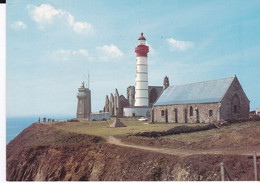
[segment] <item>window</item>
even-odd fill
[[[178,123],[178,113],[177,109],[174,109],[175,115],[175,122]]]
[[[213,110],[209,110],[209,116],[212,117],[213,115]]]
[[[237,109],[237,105],[234,105],[234,110],[233,108],[234,113],[238,113]]]
[[[164,116],[164,110],[161,111],[161,116]]]
[[[235,113],[233,114],[239,113],[240,107],[240,100],[237,94],[235,94],[232,99],[231,108],[231,113]]]
[[[134,118],[136,114],[135,113],[134,111],[132,114],[132,115]]]
[[[193,116],[193,108],[194,107],[190,106],[190,116]]]

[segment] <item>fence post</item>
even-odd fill
[[[229,180],[232,181],[233,181],[233,177],[232,179],[231,175],[227,169],[225,165],[224,164],[224,168],[227,174]]]
[[[225,181],[224,169],[224,165],[225,164],[221,163],[220,164],[221,177],[221,181]]]
[[[257,181],[258,177],[257,172],[257,162],[256,153],[254,150],[253,154],[254,168],[255,181]]]

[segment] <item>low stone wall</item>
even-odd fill
[[[198,126],[192,127],[184,125],[182,126],[178,126],[165,131],[159,132],[154,131],[148,132],[140,132],[133,135],[134,136],[154,137],[158,137],[172,135],[183,133],[189,133],[193,132],[209,130],[210,129],[217,128],[216,125],[212,124],[207,124],[209,125],[200,126],[202,125]]]
[[[253,121],[260,121],[260,116],[253,118],[247,118],[233,119],[220,121],[206,125],[203,126],[199,125],[194,127],[186,126],[187,125],[179,126],[175,127],[168,130],[162,131],[160,132],[156,131],[144,132],[140,132],[129,136],[134,136],[153,137],[159,137],[163,136],[174,135],[184,133],[189,133],[193,132],[204,131],[212,129],[221,127],[222,126],[227,126],[238,123]]]

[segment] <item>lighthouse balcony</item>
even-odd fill
[[[143,52],[148,53],[149,51],[149,47],[145,45],[139,45],[135,48],[135,52]]]

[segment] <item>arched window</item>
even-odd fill
[[[235,94],[232,98],[232,103],[231,112],[234,113],[239,113],[240,107],[240,102],[239,98],[237,94]]]
[[[190,106],[190,116],[193,116],[193,108],[194,107]]]
[[[161,116],[164,116],[164,110],[161,110]]]
[[[213,110],[209,110],[209,116],[212,117],[213,115]]]

